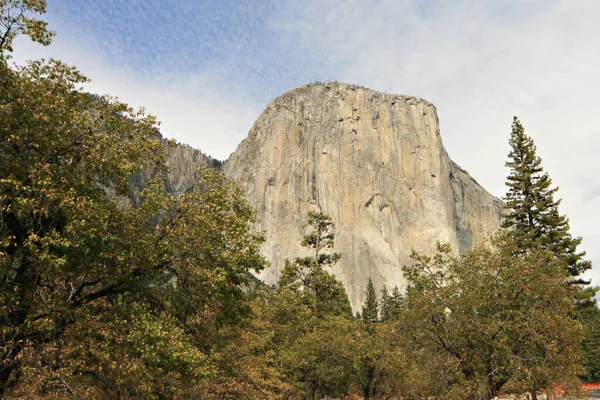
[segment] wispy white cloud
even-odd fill
[[[163,135],[193,146],[218,159],[226,159],[235,149],[238,143],[245,138],[249,129],[264,107],[245,92],[223,80],[218,71],[206,70],[183,74],[141,74],[131,69],[121,67],[102,55],[73,41],[59,37],[51,47],[44,48],[22,39],[16,47],[19,49],[15,55],[15,61],[22,63],[27,59],[55,57],[75,66],[93,81],[85,85],[85,89],[94,93],[116,95],[122,100],[135,107],[145,106],[147,112],[156,115],[161,123],[160,128]]]

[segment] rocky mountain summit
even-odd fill
[[[417,97],[386,94],[348,84],[328,82],[299,87],[282,95],[269,104],[250,130],[249,135],[224,164],[225,175],[234,179],[245,189],[250,204],[257,209],[257,226],[267,234],[262,250],[272,265],[259,275],[268,285],[276,282],[285,260],[305,253],[300,244],[308,212],[320,210],[331,216],[336,225],[336,251],[343,253],[343,258],[332,272],[345,284],[354,309],[361,306],[369,276],[373,279],[377,289],[406,286],[400,266],[407,263],[412,249],[432,253],[437,242],[450,243],[457,252],[467,251],[484,242],[500,226],[502,202],[487,192],[449,157],[442,143],[436,109],[431,103]]]
[[[407,285],[400,267],[409,262],[412,249],[432,254],[438,242],[451,244],[456,252],[465,252],[485,242],[500,226],[502,202],[487,192],[466,172],[450,159],[442,143],[436,109],[431,103],[416,97],[380,93],[366,88],[337,82],[325,82],[296,88],[273,100],[251,128],[248,136],[223,165],[225,176],[236,180],[245,191],[250,204],[257,209],[257,228],[265,232],[266,240],[261,249],[271,265],[257,276],[269,284],[276,283],[285,261],[308,253],[300,245],[308,212],[321,210],[331,216],[336,225],[336,250],[344,255],[332,271],[345,285],[353,307],[357,309],[362,305],[365,289],[370,276],[378,290],[384,286],[390,290],[397,285],[402,289]],[[197,166],[210,166],[214,161],[188,147],[167,148],[172,171],[169,180],[177,190]]]

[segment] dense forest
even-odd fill
[[[318,399],[322,398],[489,399],[501,393],[537,393],[559,387],[576,394],[582,381],[600,381],[600,312],[593,298],[596,292],[580,275],[592,266],[577,249],[582,239],[570,236],[568,219],[560,214],[551,179],[543,170],[533,142],[517,118],[512,122],[504,226],[488,246],[457,257],[449,245],[439,244],[437,255],[413,254],[413,263],[402,269],[410,284],[406,291],[388,287],[377,293],[371,281],[364,289],[367,300],[360,311],[353,313],[343,285],[328,271],[344,255],[334,252],[334,221],[324,213],[311,213],[304,227],[306,253],[288,261],[276,287],[259,285],[250,273],[266,267],[259,250],[262,238],[253,228],[254,214],[237,186],[214,169],[200,169],[184,194],[173,196],[165,189],[168,169],[155,118],[110,97],[91,95],[80,88],[88,78],[59,60],[38,60],[19,67],[10,60],[14,38],[23,33],[43,45],[49,45],[54,34],[37,15],[45,14],[45,0],[0,0],[0,388],[0,398],[61,399]],[[132,194],[131,176],[142,171],[151,171],[153,177],[137,195],[142,200],[134,206],[128,199]]]

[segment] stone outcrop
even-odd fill
[[[166,188],[169,193],[175,196],[183,193],[190,188],[193,182],[196,171],[200,168],[220,168],[221,162],[187,145],[168,140],[158,136],[163,146],[166,156],[167,171]],[[130,182],[133,192],[129,197],[121,199],[125,202],[130,202],[135,206],[139,205],[141,201],[139,194],[148,182],[155,177],[157,170],[150,168],[134,174],[130,178]],[[108,189],[109,193],[115,192]]]
[[[168,172],[167,177],[167,188],[170,193],[177,195],[184,193],[189,188],[191,183],[198,168],[203,167],[210,168],[219,166],[219,161],[212,158],[189,146],[181,144],[173,144],[163,138],[162,142],[164,146],[167,157]]]
[[[243,141],[222,167],[226,175],[236,180],[246,192],[249,203],[257,209],[257,226],[267,237],[262,250],[272,265],[259,275],[268,285],[276,282],[286,259],[307,253],[299,244],[305,232],[303,225],[309,211],[321,210],[331,216],[336,225],[336,250],[344,254],[342,260],[332,271],[344,284],[355,309],[361,307],[368,278],[372,278],[378,289],[406,286],[400,266],[407,263],[412,249],[428,253],[434,252],[436,242],[449,243],[458,251],[466,251],[482,243],[500,226],[502,202],[488,193],[465,171],[451,161],[442,143],[436,109],[431,103],[416,97],[386,94],[347,84],[327,82],[296,88],[279,97],[269,104],[250,130],[248,138]]]

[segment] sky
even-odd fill
[[[48,0],[48,12],[43,18],[58,35],[47,49],[22,38],[15,45],[15,61],[54,57],[76,66],[93,81],[85,89],[98,93],[115,95],[134,106],[142,106],[161,120],[161,133],[224,161],[235,149],[270,100],[297,86],[317,81],[337,80],[387,92],[420,96],[437,106],[442,139],[452,159],[464,168],[489,192],[499,197],[504,196],[509,135],[513,116],[519,117],[527,132],[534,140],[544,168],[560,189],[556,196],[562,199],[560,211],[569,217],[572,235],[584,237],[582,247],[596,266],[586,275],[600,286],[600,53],[599,0],[219,0]]]

